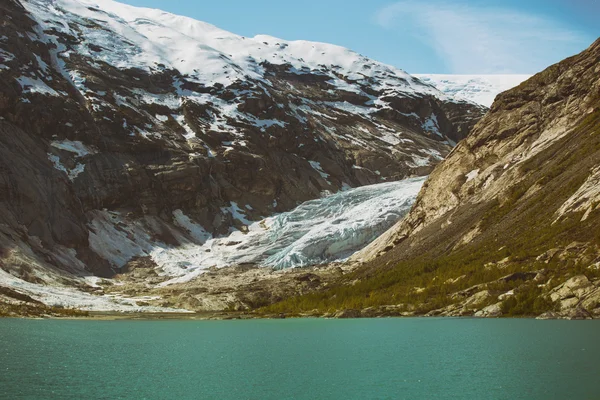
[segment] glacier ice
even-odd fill
[[[454,75],[432,74],[412,74],[423,82],[432,85],[447,95],[457,99],[464,99],[490,108],[496,96],[500,93],[517,86],[522,82],[530,78],[531,75],[504,74],[494,75]]]
[[[188,281],[212,266],[221,267],[248,263],[280,269],[319,264],[344,259],[361,249],[388,229],[407,213],[414,202],[426,178],[420,177],[394,182],[383,183],[351,189],[301,204],[293,210],[250,224],[247,233],[236,231],[226,237],[210,239],[202,246],[191,246],[174,249],[158,248],[152,254],[153,259],[172,274],[179,269],[180,274],[162,285]]]

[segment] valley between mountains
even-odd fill
[[[460,76],[412,75],[338,46],[304,41],[288,41],[264,35],[244,38],[203,22],[155,10],[132,7],[110,0],[5,0],[0,9],[0,93],[0,315],[80,315],[87,312],[180,313],[210,317],[303,316],[367,317],[408,315],[497,316],[543,316],[547,318],[594,318],[600,316],[600,122],[600,42],[534,76]]]

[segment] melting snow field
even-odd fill
[[[202,273],[205,269],[213,266],[220,267],[245,263],[257,264],[280,269],[319,264],[344,259],[361,249],[388,229],[409,211],[425,179],[421,177],[395,182],[378,184],[351,189],[318,199],[303,203],[293,210],[249,225],[249,233],[235,232],[224,238],[211,239],[201,246],[193,246],[175,249],[161,249],[152,255],[153,259],[166,270],[173,274],[180,270],[179,276],[162,284],[163,285],[188,281]]]
[[[80,291],[75,288],[67,287],[60,285],[46,285],[27,282],[13,276],[1,269],[0,270],[0,284],[25,294],[49,306],[69,308],[75,308],[88,311],[109,311],[132,312],[188,312],[187,310],[147,306],[140,306],[136,303],[146,301],[152,298],[147,297],[129,298],[116,295],[108,295],[100,296]],[[98,278],[92,277],[85,279],[89,285],[95,286]]]

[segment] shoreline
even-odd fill
[[[215,321],[238,320],[266,320],[289,319],[360,319],[411,318],[427,319],[434,318],[461,319],[523,319],[546,320],[567,320],[571,321],[594,320],[599,318],[568,318],[541,316],[473,316],[419,315],[395,315],[361,316],[312,315],[258,314],[259,313],[215,311],[182,313],[133,313],[94,311],[90,311],[88,315],[74,316],[58,316],[54,315],[38,316],[12,316],[0,317],[0,320],[5,319],[57,320],[104,321],[189,321]]]

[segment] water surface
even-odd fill
[[[423,399],[600,399],[600,321],[565,321],[450,319],[405,319],[324,320],[320,319],[228,321],[118,321],[0,320],[0,399]]]

